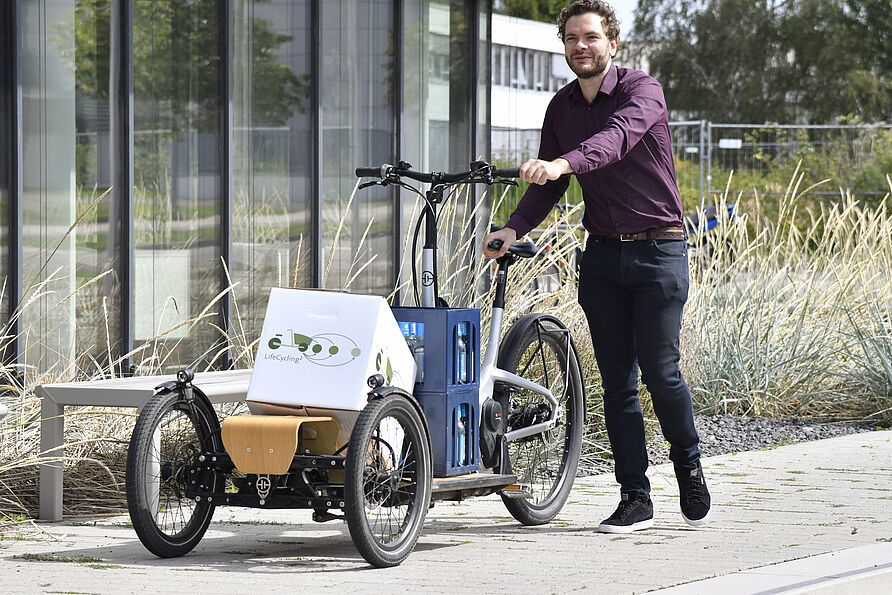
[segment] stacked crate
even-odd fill
[[[479,432],[480,315],[479,309],[447,308],[421,308],[393,307],[393,312],[414,355],[418,366],[414,394],[424,410],[431,435],[435,477],[445,477],[478,470]]]

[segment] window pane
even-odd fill
[[[172,369],[189,363],[207,361],[220,334],[210,325],[219,323],[219,306],[211,308],[207,318],[196,323],[196,318],[220,291],[219,235],[220,231],[220,104],[218,3],[213,0],[186,2],[174,0],[134,0],[134,234],[135,238],[134,333],[137,344],[159,336],[149,349],[133,357],[143,370]]]
[[[312,286],[313,260],[313,139],[310,73],[312,68],[310,1],[276,0],[272,1],[236,0],[233,13],[233,233],[231,275],[238,285],[235,289],[237,329],[243,329],[249,343],[260,331],[270,288],[274,286]]]
[[[111,0],[77,0],[75,14],[75,53],[76,185],[78,202],[77,211],[81,218],[76,231],[76,268],[78,295],[76,341],[81,349],[86,349],[99,361],[107,360],[107,336],[112,341],[114,353],[119,342],[120,312],[120,286],[115,271],[120,266],[116,231],[119,225],[119,213],[110,189],[113,185],[113,164],[109,95],[111,8]],[[106,196],[97,202],[99,196],[107,192]],[[102,280],[90,283],[101,275]]]
[[[472,81],[475,66],[471,60],[469,39],[471,3],[455,0],[407,3],[405,18],[403,79],[404,97],[403,101],[402,134],[403,157],[421,169],[440,171],[454,171],[465,169],[475,157],[471,152],[472,93],[478,92]],[[481,63],[488,61],[488,56],[481,59]],[[482,84],[487,85],[489,79],[483,79]]]
[[[464,171],[475,157],[472,153],[473,94],[478,91],[472,80],[475,69],[470,50],[470,15],[475,14],[471,3],[458,0],[429,1],[406,3],[403,57],[403,79],[402,158],[425,171]],[[438,258],[441,295],[453,305],[462,303],[457,294],[468,292],[471,284],[467,278],[467,265],[475,253],[471,238],[475,229],[464,222],[470,215],[475,190],[465,190],[455,194],[440,210],[447,215],[440,217]],[[418,201],[405,191],[402,195],[403,217],[408,227],[420,213]],[[411,250],[407,250],[401,271],[401,279],[411,281]],[[414,305],[411,289],[402,294],[401,303]]]
[[[356,182],[354,167],[393,162],[393,102],[392,91],[393,61],[392,2],[388,0],[340,0],[322,2],[321,37],[322,65],[321,69],[322,165],[322,252],[323,286],[331,288],[342,288],[348,285],[352,290],[383,294],[390,293],[393,283],[393,190],[379,187],[364,189],[351,198]]]
[[[9,246],[9,216],[12,193],[11,189],[13,169],[17,165],[12,162],[11,148],[14,131],[11,126],[11,118],[6,116],[11,113],[13,97],[12,90],[13,65],[11,60],[0,60],[0,113],[5,115],[0,120],[0,287],[4,288],[0,305],[0,324],[5,324],[9,319],[9,262],[10,257]],[[11,42],[13,29],[9,19],[10,15],[9,7],[0,7],[0,51],[7,52]]]
[[[491,159],[490,144],[490,91],[492,76],[490,69],[494,64],[489,58],[492,54],[490,39],[491,1],[483,0],[478,4],[478,51],[478,61],[477,98],[476,131],[477,139],[476,143],[477,155],[487,160]]]
[[[114,214],[109,196],[98,199],[111,185],[108,90],[109,86],[109,2],[100,0],[49,0],[22,3],[23,175],[23,289],[27,306],[21,315],[26,363],[43,370],[76,361],[89,372],[95,372],[95,365],[108,369],[106,336],[116,337],[119,293],[114,270]],[[76,228],[69,232],[69,227],[81,216]]]

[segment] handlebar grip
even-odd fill
[[[355,172],[356,176],[361,178],[364,177],[368,177],[381,178],[382,168],[380,167],[356,167]]]
[[[504,243],[503,241],[499,239],[495,239],[488,243],[487,247],[491,250],[497,251],[501,249]]]
[[[505,178],[520,178],[520,168],[509,168],[507,169],[493,169],[492,173],[494,177]]]

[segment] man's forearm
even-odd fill
[[[552,163],[556,164],[556,166],[561,168],[561,175],[572,174],[574,172],[570,163],[568,160],[562,157],[556,158]]]
[[[531,184],[527,190],[506,224],[517,232],[518,237],[524,235],[534,228],[546,218],[551,210],[566,190],[568,185],[568,179],[565,177],[559,180],[549,182],[545,185],[539,185]]]

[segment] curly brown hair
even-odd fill
[[[619,22],[615,14],[613,7],[605,2],[598,0],[577,0],[562,9],[558,18],[558,37],[564,42],[565,27],[568,20],[572,17],[588,13],[593,13],[599,15],[602,20],[602,26],[605,34],[609,40],[618,40],[620,32],[619,27]]]

